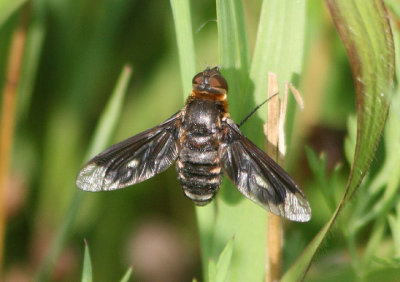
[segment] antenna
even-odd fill
[[[278,92],[269,97],[264,101],[253,109],[253,111],[244,118],[237,126],[240,127],[255,113],[258,109],[271,99],[275,96],[278,95]]]

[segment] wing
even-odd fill
[[[242,134],[237,126],[231,119],[227,118],[222,126],[224,133],[223,142],[219,149],[219,154],[220,160],[225,172],[241,193],[248,198],[273,213],[293,221],[298,221],[302,222],[309,221],[311,217],[311,209],[305,196],[297,185],[285,171],[264,152]]]
[[[75,184],[81,189],[88,191],[99,191],[120,189],[148,179],[165,170],[176,160],[179,151],[178,136],[178,132],[181,119],[181,113],[179,112],[163,123],[157,126],[132,137],[112,146],[86,163],[79,173]]]

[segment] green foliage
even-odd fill
[[[83,262],[82,277],[81,282],[91,282],[93,281],[92,276],[92,269],[91,260],[90,256],[89,247],[86,241],[85,240],[84,257]]]
[[[174,20],[176,33],[177,43],[179,53],[180,61],[181,78],[182,78],[183,93],[189,93],[191,89],[191,80],[193,75],[196,71],[195,64],[195,55],[193,37],[192,26],[190,14],[190,2],[183,0],[170,0]],[[185,98],[185,94],[183,97]]]
[[[126,282],[130,281],[131,275],[132,277],[133,269],[131,266],[129,269],[128,267],[128,269],[124,275],[121,279],[120,282]]]
[[[339,202],[336,194],[335,193],[335,188],[339,186],[340,184],[338,180],[340,176],[341,165],[337,165],[334,169],[331,176],[327,176],[327,157],[324,153],[318,158],[313,150],[306,146],[306,153],[309,165],[317,183],[331,212],[335,212],[334,211]]]
[[[86,154],[86,160],[97,152],[102,150],[107,146],[118,121],[127,87],[131,74],[131,67],[125,67],[121,74],[114,90],[100,118],[90,145]],[[37,280],[42,281],[47,280],[50,276],[53,267],[69,235],[73,223],[81,206],[84,202],[84,193],[76,189],[74,195],[70,203],[67,211],[64,216],[62,223],[53,241],[51,248],[47,257],[43,264],[38,276]]]
[[[328,0],[327,3],[340,35],[347,50],[352,68],[356,87],[357,115],[358,121],[356,147],[346,190],[341,202],[331,218],[320,231],[291,268],[283,277],[283,281],[291,281],[304,278],[314,256],[343,207],[351,198],[363,179],[369,167],[382,133],[388,111],[390,97],[392,93],[394,69],[394,53],[390,27],[385,14],[385,9],[381,1],[372,1],[366,2],[356,1]],[[371,244],[375,237],[371,236]],[[354,244],[349,246],[354,248]]]
[[[12,14],[16,12],[27,0],[4,0],[0,1],[0,29],[6,21],[12,16]]]
[[[93,282],[92,265],[89,249],[89,247],[86,241],[85,240],[84,256],[82,274],[81,282]],[[128,269],[121,279],[120,282],[128,282],[130,279],[132,275],[133,269],[134,268],[130,267]]]
[[[136,269],[135,261],[144,261],[145,254],[151,253],[154,259],[145,262],[151,264],[163,259],[162,252],[147,249],[138,256],[132,245],[145,224],[155,218],[174,232],[157,232],[158,238],[175,238],[179,243],[167,252],[187,275],[180,280],[213,281],[263,281],[265,277],[265,240],[266,212],[246,199],[225,178],[217,199],[206,207],[196,207],[181,194],[174,168],[134,187],[109,193],[81,194],[73,184],[81,164],[113,142],[119,141],[159,123],[181,108],[190,91],[192,75],[208,66],[219,65],[229,84],[229,105],[232,118],[238,122],[266,97],[268,71],[277,73],[281,91],[284,82],[291,80],[304,96],[305,112],[297,112],[293,101],[289,101],[287,124],[289,171],[302,187],[312,206],[313,218],[308,224],[291,223],[285,228],[283,281],[355,281],[398,280],[400,253],[400,197],[400,160],[398,152],[400,136],[400,98],[398,85],[392,92],[394,67],[396,71],[396,82],[400,81],[400,64],[397,57],[395,65],[391,37],[393,33],[395,53],[400,54],[399,31],[394,23],[391,32],[380,0],[327,1],[327,7],[320,1],[265,0],[261,2],[232,0],[226,1],[128,1],[88,0],[75,2],[66,0],[50,1],[30,1],[30,22],[17,99],[17,127],[14,144],[11,179],[26,197],[15,214],[9,212],[5,262],[5,279],[17,269],[22,272],[38,266],[36,259],[49,249],[46,258],[35,271],[37,280],[60,279],[64,281],[92,281],[92,275],[102,281],[115,281],[126,271],[121,281],[129,281],[133,270],[126,265],[135,265],[135,276],[147,278],[141,268]],[[29,1],[17,0],[2,0],[0,7],[0,74],[4,76],[10,39],[21,9]],[[262,126],[267,112],[264,105],[242,128],[246,135],[259,146],[263,146]],[[89,250],[86,246],[82,265],[72,265],[63,272],[61,265],[68,265],[68,255],[80,262],[82,237],[91,241],[92,271]],[[398,1],[385,0],[392,19],[398,24],[400,16]],[[125,68],[109,99],[121,67],[129,61],[136,69],[129,88],[130,70]],[[328,140],[319,128],[341,132]],[[328,7],[339,31],[340,40],[327,14]],[[350,68],[353,72],[356,96],[353,92]],[[383,141],[374,156],[375,149],[383,132]],[[332,164],[332,154],[339,163]],[[331,232],[335,220],[337,229]]]
[[[240,1],[217,1],[217,15],[220,62],[223,74],[230,83],[229,94],[230,107],[233,117],[242,117],[247,109],[254,107],[256,102],[264,100],[267,88],[266,79],[268,70],[275,72],[282,81],[290,79],[292,75],[301,69],[302,49],[301,41],[303,37],[305,9],[304,4],[289,5],[287,1],[264,1],[262,9],[255,54],[250,69],[250,53],[247,41],[243,9]],[[232,281],[240,281],[244,279],[257,280],[264,276],[265,246],[265,231],[266,214],[250,201],[241,201],[232,185],[226,180],[221,188],[222,197],[206,207],[196,208],[200,232],[203,266],[211,259],[218,257],[225,243],[230,237],[235,236],[235,247],[236,251],[233,255],[233,262],[230,271]],[[187,9],[181,9],[182,14],[174,13],[175,26],[179,27],[185,24],[185,19],[190,18]],[[288,63],[282,67],[277,63],[276,57],[286,57]],[[190,40],[178,47],[181,50],[190,50],[192,46]],[[286,44],[274,45],[267,45],[267,37]],[[192,61],[190,55],[187,59],[180,51],[180,62]],[[276,25],[276,19],[290,18],[290,24],[280,21]],[[262,136],[253,130],[248,136]],[[272,48],[270,53],[266,52],[268,46],[276,46],[276,49]],[[271,5],[275,8],[273,14],[269,13]],[[258,123],[259,132],[262,132],[260,119]],[[215,270],[212,263],[210,271]],[[266,62],[275,62],[274,66]],[[173,4],[173,11],[178,10]],[[182,71],[183,76],[188,75]],[[180,41],[178,35],[178,46]],[[253,97],[258,97],[255,101]],[[251,234],[247,230],[252,230]]]
[[[213,282],[222,282],[227,281],[231,267],[231,261],[233,249],[233,245],[234,239],[230,240],[232,241],[229,241],[219,256],[217,264],[211,259],[210,258],[208,269],[208,281]]]

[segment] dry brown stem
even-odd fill
[[[19,23],[13,35],[11,43],[5,81],[3,90],[0,141],[0,274],[3,263],[4,239],[6,224],[6,197],[9,174],[9,165],[12,148],[14,131],[15,117],[15,111],[17,88],[20,78],[20,72],[23,59],[23,55],[25,47],[27,29],[28,7],[21,14]]]

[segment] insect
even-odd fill
[[[193,89],[185,104],[184,108],[162,123],[154,127],[112,146],[86,163],[79,173],[75,184],[81,189],[87,191],[105,191],[123,188],[144,181],[165,170],[175,162],[177,172],[184,194],[198,205],[204,205],[210,202],[218,192],[224,172],[243,195],[273,213],[291,220],[303,222],[311,220],[311,209],[305,196],[298,186],[286,172],[264,152],[242,134],[238,127],[229,115],[227,100],[228,84],[221,74],[218,67],[208,68],[194,76],[192,81]]]

